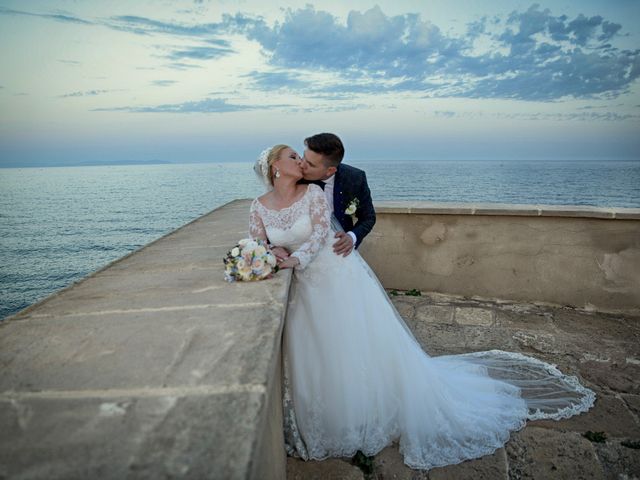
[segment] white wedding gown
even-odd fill
[[[372,455],[397,440],[406,465],[418,469],[428,469],[490,454],[507,442],[510,432],[522,428],[528,419],[562,419],[586,411],[593,405],[595,394],[581,385],[575,377],[564,375],[553,366],[524,355],[496,350],[459,355],[431,357],[424,352],[394,307],[374,274],[356,251],[345,258],[333,253],[330,214],[323,191],[317,185],[310,185],[304,197],[289,207],[279,211],[267,209],[256,198],[251,206],[250,235],[287,248],[301,261],[294,276],[285,325],[283,345],[284,377],[284,415],[286,447],[289,454],[311,459],[354,455],[358,449],[367,455]]]

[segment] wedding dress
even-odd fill
[[[520,354],[495,350],[465,354],[431,357],[425,353],[394,307],[375,275],[355,250],[347,258],[333,254],[331,218],[323,190],[311,184],[304,196],[289,207],[279,210],[268,209],[256,198],[251,205],[250,233],[253,238],[269,239],[272,244],[285,247],[300,260],[292,284],[283,337],[284,391],[283,395],[286,448],[290,455],[319,460],[329,457],[352,456],[358,450],[372,456],[396,440],[405,463],[412,468],[425,469],[457,463],[489,454],[507,443],[511,431],[519,430],[530,419],[563,419],[588,410],[594,404],[595,394],[580,384],[576,377],[564,375],[552,365]]]

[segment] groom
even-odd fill
[[[338,240],[334,243],[333,248],[336,254],[346,256],[350,254],[354,247],[358,247],[364,238],[372,229],[376,221],[376,217],[366,177],[365,172],[354,167],[341,163],[344,156],[344,147],[338,136],[330,133],[320,133],[307,138],[304,142],[306,147],[301,162],[301,167],[305,181],[318,184],[323,188],[329,205],[337,220],[343,228],[344,232],[339,231],[334,235]],[[357,218],[355,225],[353,216]]]
[[[341,163],[344,156],[344,147],[338,136],[330,133],[320,133],[305,139],[305,150],[300,162],[300,167],[303,174],[303,182],[317,184],[323,188],[330,208],[332,212],[344,230],[335,233],[336,241],[333,245],[334,252],[339,255],[348,256],[354,248],[358,247],[364,238],[372,229],[376,221],[376,217],[366,177],[365,172],[354,167]],[[275,253],[281,260],[288,256],[286,252],[279,249]]]

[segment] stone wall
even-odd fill
[[[640,311],[640,209],[609,209],[578,207],[545,207],[531,206],[448,204],[420,202],[376,202],[377,223],[359,250],[387,288],[417,289],[442,293],[526,301],[537,301],[605,311]]]

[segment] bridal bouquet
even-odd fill
[[[270,278],[272,274],[278,271],[276,263],[276,258],[271,252],[267,244],[263,240],[257,239],[255,240],[246,238],[239,241],[238,244],[231,249],[223,260],[225,265],[225,280],[232,282],[237,280],[248,281],[260,280]]]

